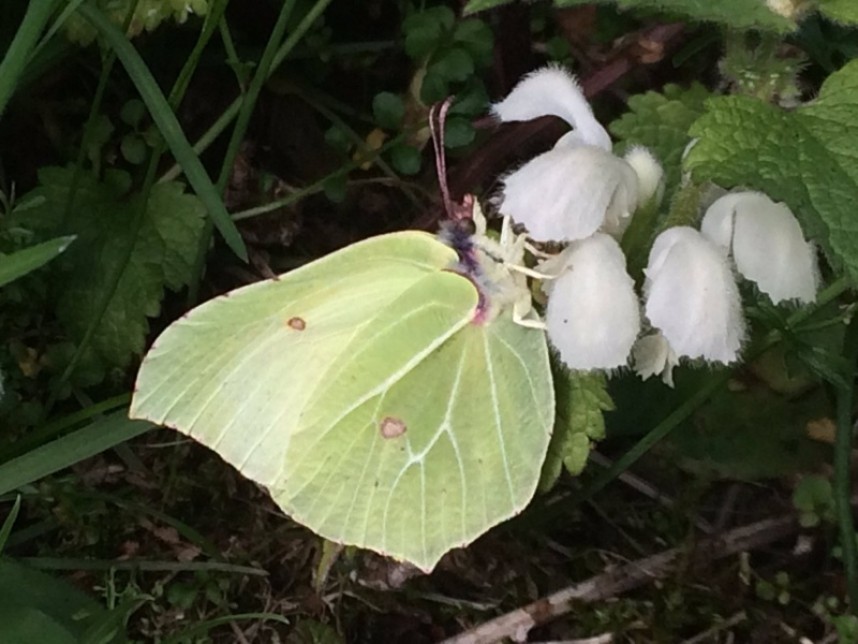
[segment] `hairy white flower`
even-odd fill
[[[612,146],[609,134],[593,115],[592,110],[575,78],[560,66],[548,66],[526,75],[516,86],[505,99],[493,105],[492,112],[502,121],[525,121],[548,115],[558,116],[572,126],[579,141],[584,144],[596,146],[609,151]]]
[[[678,358],[668,342],[660,332],[639,339],[635,344],[632,350],[633,362],[635,371],[642,380],[646,380],[650,377],[657,374],[661,375],[663,382],[669,386],[674,388],[673,373],[673,368],[677,366],[679,362]]]
[[[619,234],[626,228],[637,205],[637,180],[633,170],[627,163],[600,147],[576,144],[571,133],[561,139],[553,149],[533,159],[505,178],[501,211],[526,227],[530,237],[537,241],[574,241],[588,237],[606,225],[611,234]]]
[[[717,200],[708,208],[701,226],[702,234],[732,254],[737,269],[742,276],[756,283],[759,289],[770,297],[773,303],[794,299],[804,303],[814,302],[818,288],[819,276],[814,245],[805,240],[797,219],[785,204],[775,202],[761,192],[737,192],[725,195]]]
[[[557,256],[540,265],[539,270],[559,275],[556,279],[545,283],[544,288],[549,295],[545,318],[548,337],[564,364],[572,370],[615,369],[626,365],[631,349],[640,330],[639,303],[635,293],[633,280],[627,275],[625,257],[617,242],[606,234],[597,233],[586,239],[574,242]]]
[[[605,129],[595,118],[575,79],[560,67],[547,67],[525,77],[504,100],[493,106],[493,113],[503,121],[527,120],[546,115],[556,115],[568,122],[574,129],[559,140],[553,149],[531,160],[504,178],[500,210],[527,228],[530,237],[538,241],[573,241],[583,239],[600,230],[619,237],[630,222],[630,218],[641,202],[639,185],[649,189],[651,175],[656,171],[636,152],[633,158],[640,162],[637,166],[612,154],[610,137]],[[649,175],[641,180],[637,173],[639,166]],[[650,155],[649,160],[657,165]]]
[[[673,227],[661,233],[654,242],[645,273],[645,314],[653,327],[660,331],[678,357],[700,358],[729,364],[736,359],[745,335],[745,322],[742,316],[740,298],[733,274],[721,249],[691,227]]]
[[[633,168],[637,176],[638,184],[638,197],[641,205],[645,204],[654,198],[660,202],[664,191],[664,172],[662,167],[649,150],[642,146],[632,146],[624,156],[625,161]]]

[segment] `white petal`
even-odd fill
[[[565,269],[552,284],[546,310],[546,321],[548,337],[565,365],[571,369],[612,369],[625,366],[632,347],[640,329],[639,303],[634,291],[634,283],[626,272],[624,256],[617,242],[610,235],[596,234],[591,237],[571,244],[561,255]]]
[[[522,121],[548,115],[558,116],[574,127],[583,142],[608,150],[612,148],[610,136],[602,125],[595,119],[592,110],[575,78],[564,69],[558,66],[549,66],[530,73],[521,80],[505,99],[493,105],[492,112],[503,121]]]
[[[654,375],[661,375],[663,382],[669,386],[674,387],[672,372],[674,367],[678,365],[678,358],[663,335],[657,333],[638,339],[632,350],[634,369],[638,376],[645,380]]]
[[[624,161],[595,146],[573,146],[564,144],[536,157],[504,178],[500,211],[526,227],[531,238],[537,241],[573,241],[586,238],[604,226],[606,231],[615,234],[625,229],[637,204],[637,185],[634,171]]]
[[[631,166],[637,175],[638,189],[638,199],[640,204],[645,204],[655,197],[660,203],[664,190],[664,172],[662,166],[646,146],[632,146],[624,156],[625,161]]]
[[[645,313],[651,324],[662,333],[677,355],[728,363],[736,360],[745,334],[745,327],[738,290],[731,270],[723,253],[714,244],[690,227],[675,227],[662,232],[656,240],[650,253],[644,290],[646,298]]]
[[[701,233],[720,248],[728,255],[731,251],[734,229],[736,204],[744,193],[729,193],[720,197],[712,203],[706,211],[701,224]]]
[[[718,243],[732,242],[732,253],[738,271],[746,278],[756,283],[759,289],[768,295],[774,303],[794,299],[807,303],[815,300],[819,277],[814,247],[805,240],[797,219],[785,204],[774,202],[764,194],[755,192],[740,192],[726,195],[711,205],[704,217],[702,229],[707,236],[718,236]],[[726,229],[731,229],[732,235],[724,240]]]

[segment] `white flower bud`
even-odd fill
[[[624,156],[625,161],[631,166],[637,175],[638,185],[638,201],[641,205],[646,204],[654,198],[659,203],[663,197],[664,187],[664,172],[661,165],[647,147],[633,145]]]
[[[656,239],[649,256],[649,262],[645,272],[645,313],[652,326],[660,331],[678,357],[701,358],[710,361],[729,363],[736,360],[745,334],[745,323],[742,315],[740,298],[733,274],[722,251],[697,231],[689,227],[674,227],[663,232]]]
[[[768,295],[775,304],[785,300],[797,300],[803,303],[814,302],[818,288],[819,274],[814,246],[805,240],[797,219],[785,204],[775,202],[763,193],[753,192],[729,193],[715,201],[707,210],[701,226],[702,233],[732,255],[737,269],[742,276],[756,283],[760,291]]]
[[[573,243],[559,255],[539,267],[542,271],[561,272],[556,279],[545,284],[549,295],[546,311],[546,322],[548,338],[557,350],[562,361],[568,368],[584,370],[618,368],[626,365],[633,344],[640,330],[639,303],[635,293],[633,280],[627,275],[625,258],[617,242],[610,235],[596,234],[591,237]]]

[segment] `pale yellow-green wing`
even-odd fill
[[[479,295],[471,280],[446,269],[456,265],[456,253],[428,234],[404,232],[374,238],[347,248],[277,279],[251,285],[206,303],[169,327],[156,341],[141,367],[130,415],[173,427],[210,447],[249,478],[267,487],[284,511],[327,538],[376,550],[431,569],[447,549],[468,543],[494,525],[522,509],[533,495],[547,446],[554,406],[544,333],[515,325],[506,313],[484,326],[471,323]]]

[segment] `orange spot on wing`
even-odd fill
[[[387,416],[380,422],[379,427],[380,432],[383,438],[390,439],[400,436],[407,431],[407,425],[400,419]]]
[[[303,331],[306,327],[306,323],[304,319],[300,317],[293,317],[286,321],[286,325],[295,330],[299,331]]]

